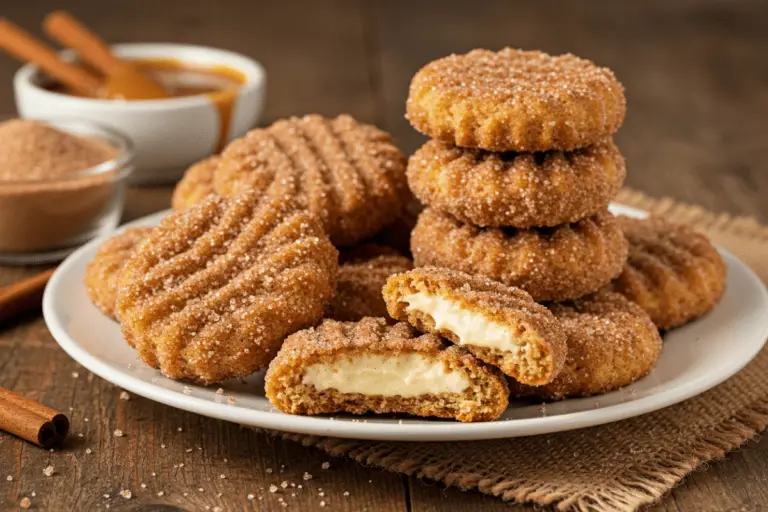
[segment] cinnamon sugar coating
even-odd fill
[[[411,82],[407,104],[407,117],[414,128],[431,137],[463,147],[500,151],[528,152],[554,150],[571,150],[597,143],[613,134],[623,124],[626,108],[623,87],[610,70],[570,54],[553,56],[537,51],[528,51],[506,48],[498,52],[480,49],[461,55],[453,55],[433,61],[417,72]]]
[[[172,197],[172,208],[175,210],[182,210],[200,202],[209,195],[215,193],[213,187],[213,175],[219,161],[219,156],[215,155],[204,159],[192,165],[186,172],[175,188]]]
[[[558,303],[550,305],[550,309],[566,333],[568,350],[568,356],[564,368],[553,382],[544,386],[532,387],[510,382],[513,395],[557,399],[606,393],[627,385],[648,374],[656,364],[662,348],[662,340],[654,324],[640,307],[616,293],[603,291],[569,303]]]
[[[266,367],[287,335],[321,320],[324,306],[333,294],[337,273],[337,252],[313,217],[301,210],[289,199],[279,194],[268,196],[252,191],[233,198],[210,196],[198,205],[166,217],[133,254],[120,274],[116,312],[125,338],[146,364],[159,369],[168,377],[206,383],[247,376]]]
[[[432,139],[409,158],[407,174],[409,186],[421,201],[436,209],[450,214],[461,221],[481,226],[545,227],[574,222],[605,209],[623,184],[626,173],[624,158],[610,139],[572,152],[552,151],[537,153],[494,153],[481,150],[465,149]]]
[[[365,318],[357,322],[340,322],[327,319],[318,327],[300,331],[286,339],[278,355],[271,363],[265,379],[266,396],[274,406],[287,413],[313,415],[327,413],[345,412],[354,414],[375,413],[402,413],[426,417],[452,418],[463,422],[490,421],[499,417],[508,406],[508,388],[504,378],[498,370],[483,364],[459,346],[447,346],[434,334],[417,335],[405,322],[390,326],[383,318]],[[330,362],[342,358],[351,358],[362,354],[375,354],[396,358],[403,355],[419,354],[431,360],[441,361],[449,372],[459,372],[470,381],[470,386],[461,393],[428,394],[411,397],[342,393],[335,389],[317,390],[313,385],[302,383],[305,369],[314,363]]]
[[[387,317],[387,309],[381,290],[391,275],[407,271],[413,268],[412,260],[403,256],[389,255],[384,255],[365,260],[358,260],[340,265],[339,270],[336,292],[326,309],[325,317],[342,321],[356,321],[366,317]]]
[[[244,137],[232,142],[224,151],[214,177],[214,189],[221,195],[234,195],[249,189],[267,193],[274,187],[282,187],[287,180],[292,186],[291,193],[300,205],[317,217],[335,245],[342,246],[352,245],[373,235],[398,217],[410,195],[405,180],[405,159],[388,134],[370,125],[359,123],[346,114],[330,120],[316,114],[303,117],[280,120],[268,127],[253,130]]]
[[[138,244],[152,232],[153,228],[147,227],[137,227],[126,229],[110,238],[100,245],[94,257],[86,267],[83,280],[88,295],[92,303],[100,309],[105,315],[114,318],[115,314],[115,306],[117,298],[118,278],[120,272]]]
[[[710,311],[723,295],[726,283],[726,266],[722,258],[706,236],[686,226],[669,223],[659,218],[639,219],[622,216],[617,218],[629,242],[629,257],[622,273],[610,284],[610,289],[622,294],[642,307],[649,315],[659,329],[668,329],[682,325]]]
[[[511,287],[484,277],[437,267],[424,267],[390,277],[383,291],[389,313],[394,319],[406,321],[421,331],[437,334],[463,347],[479,359],[500,369],[508,376],[530,385],[542,385],[551,382],[561,370],[565,362],[567,351],[564,334],[559,324],[547,308],[534,302],[530,295],[519,288]],[[503,325],[513,332],[518,343],[515,351],[463,343],[459,335],[447,328],[438,328],[434,319],[429,313],[410,307],[406,297],[417,293],[440,297],[458,305],[463,311],[481,315],[490,322]]]
[[[448,215],[427,207],[422,213],[412,234],[411,245],[416,267],[437,266],[485,276],[511,286],[522,288],[538,302],[578,298],[598,290],[621,272],[627,256],[627,242],[613,215],[606,210],[575,223],[549,228],[516,229],[512,228],[481,228],[468,224],[463,224]]]

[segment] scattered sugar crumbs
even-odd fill
[[[32,504],[31,500],[27,497],[23,497],[19,502],[19,506],[23,509],[28,509],[30,508]]]

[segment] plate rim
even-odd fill
[[[159,386],[123,371],[116,371],[115,366],[94,356],[69,334],[56,311],[53,292],[72,266],[76,264],[80,255],[107,239],[108,235],[93,240],[73,253],[57,268],[45,289],[42,308],[44,320],[55,341],[70,357],[98,376],[128,391],[166,405],[205,416],[261,428],[293,433],[341,438],[398,441],[415,441],[410,429],[402,427],[409,424],[357,421],[332,421],[326,416],[315,417],[286,414],[276,410],[261,410],[230,405],[188,395]],[[665,392],[595,409],[533,418],[519,418],[486,422],[466,423],[425,420],[414,426],[419,429],[418,442],[458,441],[520,437],[572,430],[614,422],[645,414],[682,402],[715,387],[736,374],[755,358],[768,340],[768,313],[763,313],[760,334],[764,341],[742,359],[730,361],[716,379],[711,379],[705,374],[691,379],[684,385]],[[751,282],[763,285],[758,287],[762,303],[768,305],[768,290],[752,269],[727,250],[717,247],[726,260],[745,273]],[[154,224],[171,210],[165,210],[141,218],[121,226],[120,230],[133,226]],[[645,217],[648,212],[618,203],[612,203],[631,215]]]

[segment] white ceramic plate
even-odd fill
[[[385,417],[309,417],[288,415],[273,409],[264,396],[263,374],[255,375],[246,382],[234,381],[223,384],[225,395],[216,395],[217,386],[205,387],[168,379],[139,361],[132,349],[127,346],[116,323],[102,315],[88,300],[82,282],[85,267],[103,240],[95,240],[77,251],[61,264],[48,285],[43,301],[44,318],[53,336],[67,353],[90,371],[127,390],[155,401],[203,415],[257,427],[324,436],[365,439],[409,441],[442,441],[490,439],[532,435],[581,428],[620,420],[666,407],[701,393],[735,374],[759,352],[768,336],[768,296],[764,285],[753,272],[730,253],[721,250],[728,267],[727,291],[719,305],[702,319],[667,334],[659,363],[651,374],[627,388],[596,397],[567,400],[542,406],[519,404],[508,409],[501,419],[493,422],[466,424],[448,421]],[[137,221],[131,225],[156,225],[167,212],[162,212]],[[645,213],[620,205],[613,205],[613,212],[641,216]]]

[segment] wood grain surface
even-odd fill
[[[390,131],[408,154],[424,141],[402,118],[409,77],[422,65],[433,58],[478,47],[513,46],[579,54],[613,68],[628,90],[628,119],[616,138],[628,161],[628,185],[656,196],[667,196],[734,214],[752,215],[768,223],[768,65],[768,4],[759,1],[657,0],[642,2],[426,1],[311,1],[273,2],[189,0],[181,4],[151,0],[114,3],[91,0],[69,0],[65,6],[113,42],[140,41],[182,42],[217,46],[251,55],[262,61],[268,72],[269,92],[264,124],[284,116],[314,112],[333,114],[345,112]],[[135,396],[122,401],[119,389],[82,369],[56,346],[37,312],[0,327],[0,385],[40,400],[71,415],[73,433],[66,445],[49,453],[0,432],[0,510],[15,510],[25,495],[38,510],[191,510],[219,510],[466,511],[525,509],[483,496],[368,468],[237,426],[183,412]],[[677,511],[768,510],[768,441],[760,439],[690,475],[652,510]],[[169,206],[170,188],[133,188],[129,194],[124,218],[132,219]],[[2,15],[39,34],[39,22],[48,11],[63,5],[59,2],[4,2]],[[11,81],[18,64],[0,55],[0,114],[14,115]],[[41,269],[0,267],[0,284],[10,283]],[[56,472],[48,478],[42,470],[51,464]],[[120,496],[120,490],[131,490],[130,500]]]

